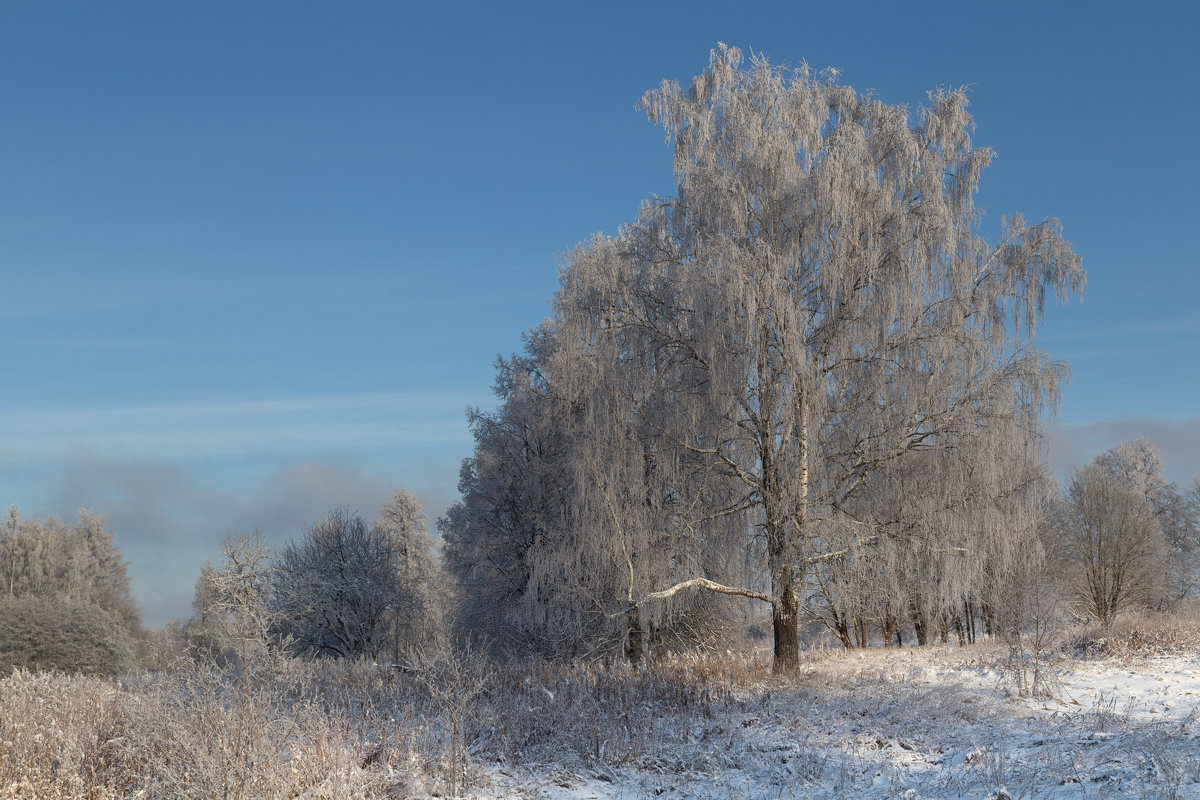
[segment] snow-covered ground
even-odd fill
[[[1064,662],[1053,669],[1054,698],[1038,700],[1016,696],[999,649],[950,647],[892,651],[835,652],[807,654],[800,674],[788,680],[767,679],[731,689],[725,702],[703,714],[682,714],[666,707],[642,724],[661,725],[650,738],[655,745],[632,748],[628,759],[612,758],[623,747],[622,737],[598,730],[595,759],[574,750],[554,759],[547,750],[537,764],[486,763],[481,751],[472,787],[474,796],[591,799],[622,798],[1200,798],[1200,654]],[[545,702],[554,703],[551,690],[544,689]]]
[[[1054,798],[1200,798],[1200,638],[1190,633],[1155,638],[1131,627],[1123,639],[1074,638],[1054,651],[1049,695],[1037,699],[1018,695],[1006,649],[996,646],[805,652],[799,670],[785,678],[771,675],[769,655],[683,655],[636,671],[623,665],[522,663],[490,665],[471,657],[416,674],[365,662],[269,662],[239,676],[211,669],[131,675],[120,679],[18,671],[0,679],[0,800],[245,797],[356,800],[445,797],[593,800],[616,798]],[[1099,650],[1140,656],[1073,659],[1066,654]]]

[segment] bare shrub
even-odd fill
[[[467,784],[468,755],[464,740],[468,725],[475,715],[475,700],[489,681],[491,669],[479,653],[467,646],[461,649],[449,646],[439,654],[422,654],[416,660],[410,671],[427,693],[435,712],[448,729],[450,743],[449,754],[445,762],[450,794],[455,797]]]
[[[1059,590],[1044,570],[1040,556],[1029,555],[1014,562],[1005,591],[996,593],[990,603],[995,615],[996,630],[1007,651],[1005,669],[1017,696],[1048,699],[1057,695],[1059,687],[1054,670],[1054,662],[1061,656],[1062,622]]]

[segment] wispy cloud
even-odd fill
[[[155,338],[142,335],[119,336],[36,334],[22,334],[9,335],[5,332],[4,339],[7,344],[15,348],[30,350],[65,351],[69,352],[90,351],[114,352],[118,351],[188,353],[229,352],[243,345],[235,341],[221,342],[213,340],[193,340],[183,343],[173,338]]]
[[[1038,337],[1041,342],[1054,342],[1134,337],[1145,336],[1167,336],[1200,333],[1200,318],[1185,318],[1138,325],[1120,325],[1061,333]]]
[[[491,397],[481,390],[440,390],[432,391],[347,395],[199,404],[166,404],[103,408],[32,409],[0,411],[0,428],[9,432],[0,446],[0,462],[31,461],[60,458],[74,450],[125,453],[131,455],[168,457],[209,456],[383,447],[469,446],[471,440],[463,412],[467,405],[488,403]]]
[[[1082,340],[1074,345],[1064,344],[1053,348],[1053,356],[1066,358],[1069,362],[1087,359],[1104,360],[1143,360],[1151,356],[1161,356],[1183,351],[1185,346],[1181,343],[1172,343],[1138,346],[1120,342],[1112,342],[1109,347],[1097,342],[1091,343],[1100,346],[1080,346],[1084,344]]]

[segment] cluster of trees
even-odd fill
[[[903,622],[896,610],[896,598],[943,598],[931,608],[910,602],[908,629],[918,644],[955,637],[961,643],[974,641],[978,633],[1005,636],[1006,627],[1021,626],[1030,593],[1041,593],[1041,615],[1052,609],[1073,619],[1107,623],[1124,610],[1171,610],[1196,592],[1200,569],[1200,476],[1184,489],[1165,479],[1158,450],[1145,439],[1119,444],[1075,471],[1062,487],[1031,457],[998,467],[1024,471],[1024,488],[1019,494],[996,498],[1014,529],[1025,533],[989,541],[978,536],[973,523],[984,510],[967,506],[959,544],[924,556],[925,569],[912,571],[913,551],[905,556],[873,546],[821,564],[812,574],[808,610],[848,647],[865,646],[870,640],[901,643]],[[917,480],[933,486],[941,479],[939,466],[930,464]],[[930,493],[912,491],[906,500]],[[980,551],[999,544],[1003,551]],[[943,530],[936,539],[951,541]]]
[[[20,667],[114,674],[137,665],[167,666],[184,652],[238,667],[267,656],[401,658],[439,643],[444,634],[451,596],[435,556],[419,498],[406,491],[397,492],[370,525],[359,515],[341,507],[307,526],[304,535],[275,554],[257,533],[226,539],[219,567],[206,561],[195,589],[195,617],[184,626],[170,625],[155,634],[145,632],[130,592],[126,566],[114,544],[114,534],[99,517],[83,510],[74,526],[52,518],[42,521],[23,518],[14,505],[0,530],[0,669]]]
[[[192,645],[208,655],[244,664],[253,654],[282,653],[304,657],[389,657],[395,660],[433,644],[443,633],[448,594],[436,562],[419,498],[405,490],[397,493],[370,525],[358,513],[339,507],[307,526],[303,537],[274,554],[256,533],[226,540],[220,567],[206,561],[197,584],[194,604],[196,615],[186,630]]]
[[[75,525],[65,524],[56,518],[41,520],[24,519],[14,504],[0,530],[0,668],[23,667],[106,673],[118,672],[135,662],[142,633],[141,619],[130,593],[126,566],[114,544],[114,535],[99,517],[82,510]]]
[[[917,116],[837,83],[835,74],[776,68],[759,56],[743,69],[739,50],[722,46],[687,90],[667,81],[639,104],[674,144],[676,191],[645,203],[638,217],[612,237],[598,236],[571,253],[562,271],[553,317],[527,336],[525,354],[497,364],[498,411],[470,413],[477,446],[461,472],[462,501],[441,522],[447,566],[464,590],[464,620],[504,643],[555,649],[622,649],[636,661],[651,644],[680,635],[708,635],[731,619],[734,599],[758,601],[769,611],[777,668],[796,663],[802,607],[810,596],[845,642],[861,641],[867,620],[879,620],[890,638],[907,618],[921,640],[956,614],[964,625],[1037,540],[1044,491],[1038,425],[1067,371],[1029,343],[1049,292],[1063,299],[1083,285],[1084,271],[1053,219],[1031,226],[1018,216],[1005,220],[999,244],[984,239],[973,197],[992,151],[972,146],[966,91],[936,91]]]

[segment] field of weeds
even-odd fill
[[[1050,666],[1054,694],[1037,699],[1017,693],[1009,650],[992,645],[804,653],[799,671],[787,677],[772,676],[766,654],[680,657],[642,670],[594,665],[489,665],[471,656],[405,671],[382,665],[283,661],[233,674],[197,669],[108,679],[17,671],[0,681],[0,798],[84,799],[119,798],[391,798],[419,797],[722,798],[1175,798],[1200,797],[1200,654],[1189,630],[1170,633],[1145,624],[1069,638]]]

